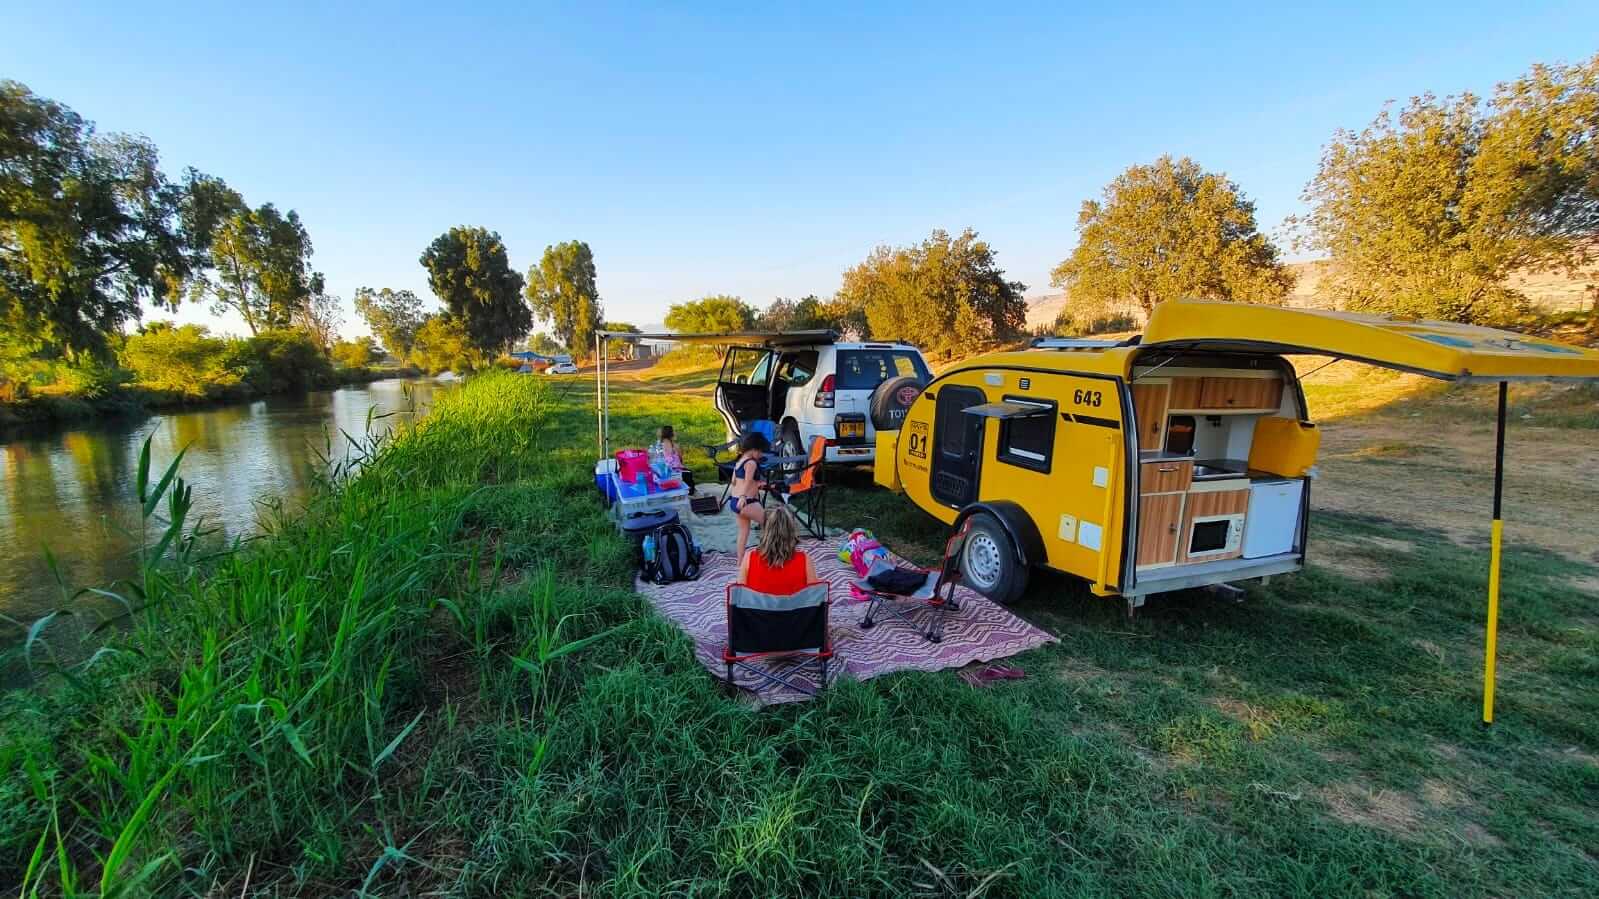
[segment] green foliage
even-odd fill
[[[336,365],[349,369],[363,369],[375,363],[382,357],[381,351],[371,337],[362,337],[355,340],[339,340],[333,345],[330,355]]]
[[[464,325],[450,314],[441,313],[426,317],[422,325],[415,334],[409,361],[430,374],[452,371],[462,373],[481,369],[489,364],[488,357],[472,343]]]
[[[1092,304],[1077,304],[1066,307],[1058,315],[1053,325],[1053,333],[1060,336],[1075,336],[1135,330],[1137,324],[1132,315],[1123,311],[1100,311]]]
[[[1506,281],[1514,270],[1559,268],[1571,273],[1593,261],[1599,222],[1599,57],[1570,66],[1538,66],[1522,78],[1500,85],[1488,105],[1469,93],[1440,99],[1430,94],[1413,98],[1397,115],[1386,109],[1360,133],[1340,131],[1324,151],[1320,169],[1304,193],[1311,212],[1300,221],[1304,246],[1330,254],[1334,263],[1329,289],[1345,307],[1470,322],[1498,322],[1525,309],[1526,298]]]
[[[530,337],[527,342],[527,348],[533,352],[549,355],[563,354],[567,352],[566,348],[547,333],[539,332]]]
[[[1226,176],[1207,172],[1191,159],[1163,156],[1151,165],[1132,166],[1105,188],[1102,201],[1085,200],[1078,215],[1079,245],[1052,273],[1052,283],[1069,291],[1069,304],[1086,306],[1085,317],[1104,316],[1118,303],[1135,300],[1146,314],[1164,300],[1188,298],[1272,303],[1281,302],[1292,286],[1292,275],[1280,262],[1277,247],[1257,229],[1254,206]]]
[[[612,322],[606,321],[599,326],[601,330],[616,332],[633,333],[631,334],[641,333],[641,330],[636,326],[632,324],[623,322]]]
[[[333,384],[335,379],[331,363],[318,346],[304,332],[294,329],[275,329],[263,331],[249,338],[231,344],[227,360],[229,367],[240,372],[242,380],[256,393],[268,394],[304,391]]]
[[[809,295],[798,300],[778,297],[763,311],[757,315],[753,326],[759,331],[793,331],[838,328],[839,324],[829,317],[827,305],[815,295]]]
[[[461,324],[473,347],[481,353],[497,354],[528,333],[532,325],[532,312],[522,299],[523,278],[510,267],[506,248],[498,234],[479,227],[454,227],[430,243],[419,260],[428,273],[430,289],[443,301],[450,316]]]
[[[539,263],[528,271],[526,295],[535,315],[541,320],[549,323],[556,338],[568,347],[582,354],[594,345],[594,332],[602,322],[603,312],[596,282],[597,276],[592,252],[585,242],[569,241],[547,247]]]
[[[711,295],[698,300],[674,304],[669,307],[664,322],[668,328],[680,333],[714,333],[747,331],[753,329],[755,318],[755,310],[739,298],[725,295]]]
[[[121,353],[121,362],[134,376],[140,386],[193,399],[212,398],[241,382],[239,342],[211,336],[204,326],[192,324],[175,326],[165,321],[149,324],[127,339]]]
[[[252,334],[289,327],[310,313],[312,299],[323,295],[323,275],[311,270],[310,260],[313,250],[309,236],[295,211],[283,214],[271,202],[252,209],[238,193],[214,178],[205,184],[202,209],[195,209],[194,217],[215,223],[209,247],[214,276],[198,281],[191,293],[197,298],[209,297],[214,314],[237,310]]]
[[[27,343],[30,349],[106,358],[110,353],[107,337],[140,314],[140,299],[167,303],[196,268],[195,249],[179,221],[185,190],[169,182],[159,169],[157,149],[145,139],[120,135],[97,136],[90,124],[66,106],[34,95],[20,83],[0,80],[0,280],[0,329]]]
[[[1020,335],[1025,322],[1024,283],[1007,281],[991,247],[970,228],[953,238],[940,229],[918,245],[903,248],[879,247],[865,262],[845,272],[837,301],[842,309],[862,310],[872,339],[904,340],[935,353],[952,353]]]
[[[416,332],[424,321],[421,299],[411,290],[376,289],[361,287],[355,293],[354,307],[387,350],[399,359],[409,357]]]

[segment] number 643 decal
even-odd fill
[[[1102,392],[1098,390],[1092,390],[1078,389],[1073,391],[1073,400],[1074,404],[1082,406],[1099,407],[1102,405]]]

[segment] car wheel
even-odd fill
[[[985,512],[979,512],[971,517],[971,526],[961,553],[962,582],[997,603],[1008,604],[1021,595],[1027,584],[1028,569],[1019,559],[1014,545],[1006,531],[995,517]]]
[[[784,456],[800,456],[805,455],[807,451],[802,442],[800,435],[796,426],[790,423],[784,430],[779,442],[779,453]],[[798,472],[804,467],[804,463],[794,463],[784,466],[785,473],[792,476]]]

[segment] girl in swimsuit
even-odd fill
[[[738,552],[741,559],[746,546],[752,525],[764,522],[765,509],[759,502],[759,494],[762,484],[760,473],[760,462],[769,447],[769,441],[762,433],[752,431],[744,436],[740,444],[741,454],[735,462],[727,502],[728,508],[737,516],[738,532]]]

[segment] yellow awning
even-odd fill
[[[1184,300],[1157,304],[1140,343],[1145,348],[1153,347],[1323,355],[1344,358],[1448,380],[1599,379],[1599,351],[1491,328],[1388,316],[1222,302]]]

